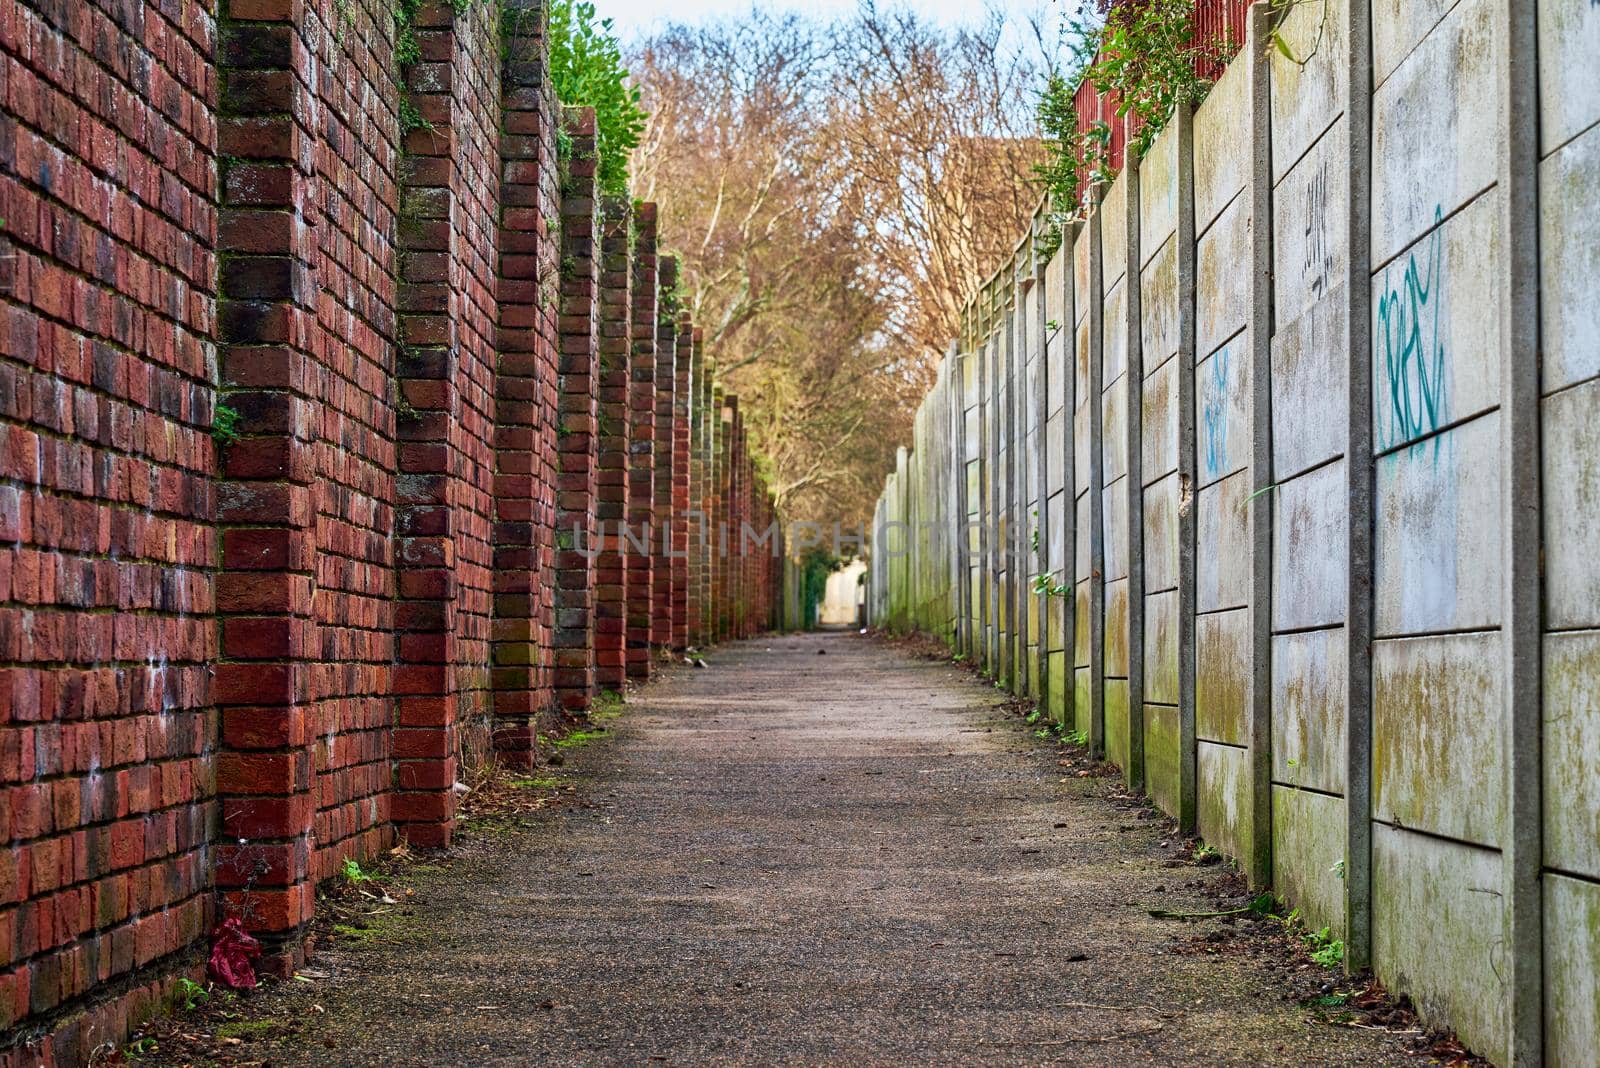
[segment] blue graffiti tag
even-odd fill
[[[1202,419],[1204,430],[1206,472],[1208,476],[1218,476],[1227,460],[1227,418],[1229,374],[1229,348],[1225,345],[1211,357],[1211,374],[1206,385],[1202,408]]]
[[[1442,210],[1436,205],[1434,230],[1427,243],[1424,264],[1414,251],[1408,255],[1399,290],[1390,287],[1387,267],[1377,309],[1375,403],[1385,423],[1380,446],[1388,448],[1432,432],[1444,422],[1446,410],[1446,352],[1440,336],[1440,313],[1443,302],[1442,271]]]

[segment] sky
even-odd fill
[[[627,0],[593,0],[599,17],[614,19],[614,31],[624,44],[638,39],[666,22],[699,22],[719,17],[740,15],[750,11],[753,0]],[[987,0],[896,0],[880,0],[880,7],[909,6],[920,14],[950,26],[981,20],[990,5],[999,8],[1007,17],[1021,23],[1029,12],[1048,12],[1053,8],[1059,11],[1060,0]],[[820,16],[837,16],[855,10],[857,0],[805,0],[801,2],[768,0],[759,4],[767,12],[797,11]]]

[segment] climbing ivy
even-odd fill
[[[551,80],[558,98],[566,105],[592,107],[595,111],[597,180],[602,194],[623,195],[627,192],[629,155],[644,131],[646,114],[640,106],[640,90],[628,83],[628,73],[610,19],[596,20],[595,4],[580,0],[552,0],[549,11],[549,59]]]

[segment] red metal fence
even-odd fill
[[[1193,20],[1194,32],[1192,39],[1197,45],[1194,68],[1197,75],[1210,81],[1219,78],[1227,63],[1241,48],[1245,38],[1248,12],[1253,0],[1194,0]],[[1129,136],[1137,130],[1138,119],[1132,115],[1120,116],[1116,114],[1118,99],[1115,93],[1102,95],[1086,80],[1078,89],[1075,98],[1078,129],[1084,136],[1099,123],[1104,123],[1111,131],[1108,158],[1112,172],[1121,172]]]

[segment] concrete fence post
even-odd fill
[[[1181,834],[1193,835],[1198,829],[1198,741],[1196,711],[1197,510],[1194,504],[1199,486],[1196,407],[1197,314],[1197,248],[1194,161],[1194,119],[1191,105],[1183,104],[1176,109],[1177,206],[1175,218],[1178,346],[1177,355],[1179,501],[1178,506],[1178,620],[1179,792],[1177,817]]]
[[[1250,127],[1250,279],[1248,316],[1250,349],[1251,498],[1246,502],[1249,509],[1251,674],[1247,723],[1250,767],[1250,856],[1240,860],[1253,886],[1269,886],[1272,880],[1271,784],[1272,616],[1272,519],[1274,510],[1271,402],[1271,343],[1273,332],[1271,112],[1268,54],[1275,13],[1268,2],[1253,5],[1248,43]]]
[[[1507,268],[1500,319],[1502,528],[1503,704],[1509,717],[1504,764],[1508,826],[1504,841],[1505,899],[1508,911],[1509,1000],[1507,1030],[1511,1064],[1533,1068],[1544,1061],[1543,806],[1541,615],[1540,236],[1539,7],[1521,0],[1501,0],[1496,19],[1506,58],[1500,110],[1499,221]]]
[[[1104,500],[1103,487],[1104,453],[1103,387],[1104,315],[1101,208],[1107,187],[1098,184],[1091,192],[1092,205],[1087,223],[1089,323],[1088,355],[1089,455],[1090,588],[1089,595],[1089,750],[1094,757],[1106,756],[1105,722],[1105,593]]]
[[[1371,256],[1371,170],[1365,151],[1346,153],[1347,210],[1345,292],[1347,315],[1344,343],[1348,367],[1348,417],[1345,444],[1348,505],[1345,662],[1347,694],[1346,751],[1345,967],[1352,972],[1371,966],[1372,788],[1371,764],[1373,597],[1373,530]],[[1371,15],[1368,3],[1348,3],[1346,30],[1347,94],[1344,102],[1350,146],[1372,144],[1372,93]]]
[[[1130,151],[1123,175],[1125,185],[1126,263],[1124,276],[1126,353],[1124,372],[1126,441],[1125,484],[1128,540],[1127,587],[1127,696],[1128,766],[1123,770],[1126,783],[1134,790],[1145,788],[1144,717],[1145,608],[1144,585],[1145,555],[1142,458],[1143,358],[1141,220],[1139,162]]]

